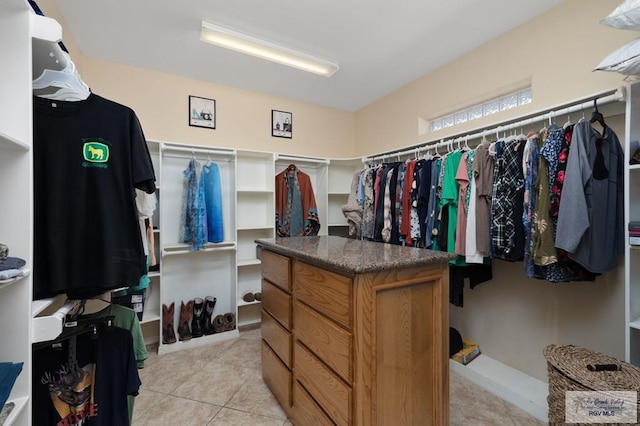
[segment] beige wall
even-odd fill
[[[449,131],[418,137],[418,117],[429,119],[530,83],[533,88],[534,101],[531,105],[474,122],[455,131],[460,132],[559,104],[623,85],[622,78],[616,74],[591,71],[605,55],[637,36],[634,32],[617,31],[596,23],[616,7],[620,0],[569,0],[551,11],[406,86],[356,113],[349,113],[260,94],[82,57],[76,49],[71,53],[83,77],[96,93],[130,106],[138,113],[148,139],[195,144],[253,149],[304,155],[347,157],[373,154],[447,136]],[[493,280],[465,293],[465,307],[451,309],[451,321],[465,336],[479,343],[484,353],[535,377],[546,380],[545,362],[541,351],[549,343],[575,343],[622,358],[624,354],[624,281],[623,266],[597,280],[596,284],[578,283],[553,284],[524,278],[521,263],[511,264],[495,261]],[[190,128],[187,123],[187,95],[215,98],[217,102],[217,130]],[[271,108],[292,111],[294,115],[294,140],[279,139],[269,136]],[[611,122],[622,139],[624,118],[618,117]],[[41,6],[46,13],[56,17],[51,0],[45,0]],[[65,42],[71,38],[65,31]]]
[[[425,76],[361,110],[357,113],[357,152],[364,155],[414,145],[422,141],[439,139],[455,133],[460,133],[512,117],[554,106],[595,93],[618,87],[623,84],[620,74],[592,71],[607,54],[638,36],[636,32],[615,30],[599,24],[598,20],[605,16],[619,4],[620,0],[568,0],[557,7],[443,67]],[[477,120],[451,130],[418,136],[418,118],[431,119],[528,85],[532,85],[534,102],[524,107],[493,115],[487,119]]]
[[[355,125],[354,114],[338,110],[275,97],[226,86],[212,84],[162,73],[105,62],[85,57],[83,63],[83,77],[94,92],[131,107],[136,111],[148,139],[182,143],[251,149],[301,155],[328,157],[349,157],[354,155]],[[188,126],[188,95],[216,99],[216,130]],[[271,137],[271,109],[290,111],[293,115],[293,139]]]

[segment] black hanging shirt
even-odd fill
[[[155,189],[153,166],[139,121],[132,109],[91,93],[85,101],[67,102],[34,97],[34,284],[34,300],[66,292],[71,298],[86,298],[114,288],[137,285],[146,268],[135,202],[135,187],[151,194]]]

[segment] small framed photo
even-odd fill
[[[189,96],[189,125],[192,126],[212,129],[216,129],[216,121],[215,100],[194,96]]]
[[[272,110],[272,136],[275,137],[292,138],[292,113],[276,110]]]

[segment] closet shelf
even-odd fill
[[[32,38],[35,38],[52,42],[52,43],[56,43],[62,39],[62,26],[54,19],[33,13],[30,15],[31,27],[31,34]]]
[[[32,343],[44,342],[53,340],[62,333],[66,316],[73,308],[76,304],[76,301],[67,301],[64,305],[51,315],[32,318]],[[33,312],[33,305],[32,307],[32,314]]]
[[[162,256],[176,255],[193,254],[207,252],[223,251],[232,250],[236,250],[236,242],[223,242],[221,243],[206,243],[201,250],[197,251],[191,251],[188,244],[175,244],[164,246],[162,250]]]
[[[636,318],[636,319],[629,323],[629,327],[635,329],[640,330],[640,317]]]
[[[259,225],[238,226],[237,230],[240,231],[261,230],[269,230],[273,228],[275,226],[272,224],[262,224],[260,225]]]
[[[26,143],[21,140],[15,138],[4,133],[0,131],[0,148],[10,148],[19,149],[25,151],[30,151],[30,146]]]
[[[29,276],[31,272],[29,269],[23,269],[23,275],[21,276],[5,280],[0,280],[0,290],[25,278]]]
[[[237,328],[236,329],[224,332],[207,335],[197,338],[193,338],[187,341],[180,341],[170,344],[163,344],[158,347],[158,355],[163,355],[174,352],[198,347],[233,339],[239,337],[239,332]]]
[[[241,260],[238,260],[237,265],[239,267],[250,266],[255,265],[259,265],[261,264],[261,260],[259,259],[245,259]]]
[[[160,276],[160,272],[154,271],[150,272],[147,275],[149,278],[158,277]]]
[[[158,309],[150,309],[146,310],[146,308],[141,322],[140,323],[141,325],[144,324],[156,321],[159,321],[161,318],[160,313]]]
[[[238,308],[239,307],[253,305],[260,304],[261,302],[262,301],[255,300],[251,302],[247,302],[242,299],[239,299],[237,303]]]
[[[13,402],[15,405],[3,424],[4,426],[8,426],[12,425],[27,405],[29,398],[28,396],[18,398],[9,400],[8,399],[7,403]]]
[[[270,194],[274,193],[274,189],[272,188],[244,188],[240,189],[241,188],[237,189],[237,194]]]
[[[629,170],[631,171],[640,170],[640,164],[632,164],[634,165],[629,165]]]

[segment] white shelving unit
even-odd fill
[[[32,358],[31,354],[32,332],[32,276],[29,272],[32,267],[33,251],[33,207],[32,114],[32,93],[31,78],[33,61],[38,59],[32,57],[32,39],[37,38],[53,43],[61,39],[61,27],[54,20],[35,15],[26,0],[5,0],[0,3],[0,36],[8,42],[0,44],[0,54],[9,59],[0,72],[0,191],[0,197],[6,201],[0,211],[0,241],[11,249],[8,255],[26,260],[25,277],[0,282],[0,322],[3,328],[0,334],[3,343],[0,347],[0,362],[23,362],[23,367],[10,393],[8,402],[16,404],[4,425],[31,425],[31,408]]]
[[[160,269],[158,280],[159,296],[157,303],[157,312],[160,317],[162,304],[168,306],[175,302],[174,327],[176,334],[179,323],[181,302],[212,296],[217,300],[213,316],[231,312],[237,316],[236,286],[237,282],[236,259],[237,246],[236,237],[236,150],[192,146],[170,143],[157,142],[159,149],[159,158],[154,165],[160,183],[159,202],[159,228],[163,231],[157,233],[156,247],[159,247]],[[224,241],[219,243],[208,243],[199,251],[190,251],[188,245],[179,241],[183,186],[183,172],[193,157],[204,164],[210,160],[218,165],[221,179],[224,231]],[[239,336],[238,329],[170,344],[162,344],[160,324],[159,330],[159,354],[168,353],[183,349],[205,345]],[[154,313],[155,309],[149,302],[145,308]]]
[[[237,154],[237,171],[236,175],[237,189],[236,199],[237,231],[238,250],[236,258],[238,283],[236,296],[238,309],[238,326],[247,326],[260,323],[260,301],[246,302],[241,297],[246,292],[255,292],[261,290],[261,263],[257,256],[255,240],[262,238],[273,238],[275,234],[275,173],[274,164],[275,158],[274,153],[239,150]]]
[[[161,306],[175,302],[174,324],[177,331],[180,303],[198,297],[214,296],[217,300],[214,315],[235,312],[237,327],[249,326],[260,323],[261,317],[260,301],[245,302],[242,297],[245,292],[255,292],[261,290],[261,263],[258,257],[255,240],[275,237],[275,176],[292,163],[311,177],[321,224],[320,236],[332,232],[346,234],[347,224],[341,209],[347,201],[353,173],[362,168],[361,159],[333,160],[284,155],[268,152],[248,150],[232,150],[215,147],[194,146],[148,141],[158,183],[158,206],[153,221],[158,228],[155,232],[157,256],[160,262],[160,271],[151,273],[152,284],[149,288],[142,325],[146,342],[161,342]],[[213,160],[220,166],[223,191],[223,212],[226,239],[220,243],[207,243],[199,252],[191,252],[187,245],[178,241],[183,185],[183,171],[192,157],[204,161]],[[159,344],[159,353],[165,353],[237,336],[237,331],[223,333],[168,345]]]
[[[640,221],[640,165],[629,165],[630,160],[636,149],[640,148],[640,83],[628,85],[627,93],[625,141],[624,145],[625,157],[625,216],[627,223],[633,221]],[[625,315],[626,323],[625,336],[626,334],[625,356],[627,361],[639,367],[640,365],[640,247],[631,245],[627,236],[625,246],[625,299],[627,303]]]

